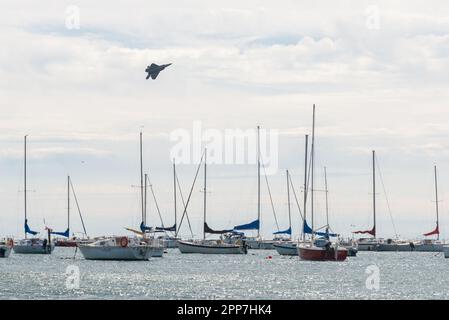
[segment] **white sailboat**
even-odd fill
[[[25,235],[24,239],[16,240],[13,248],[14,252],[18,254],[51,254],[54,249],[54,245],[51,240],[50,231],[51,230],[47,229],[47,238],[42,239],[38,238],[28,238],[28,233],[34,236],[38,234],[38,232],[34,231],[29,227],[27,217],[27,134],[24,137],[24,213],[25,217],[24,226],[24,231]]]
[[[290,171],[286,170],[287,184],[287,203],[289,223],[289,228],[286,230],[278,232],[274,234],[288,234],[289,237],[286,239],[281,239],[280,241],[276,241],[273,245],[274,249],[281,255],[298,255],[297,242],[291,240],[291,235],[292,231],[291,226],[291,213],[290,190],[290,184],[291,184],[289,172]]]
[[[137,237],[131,237],[123,236],[119,237],[113,236],[115,237],[109,237],[87,244],[80,243],[78,246],[82,254],[86,260],[148,260],[152,255],[153,248],[146,242],[142,241],[142,239]]]
[[[207,189],[206,185],[207,179],[207,150],[205,150],[200,162],[200,166],[204,156],[204,176],[203,199],[203,219],[204,223],[203,228],[203,239],[201,240],[184,241],[180,240],[178,242],[178,248],[183,255],[188,253],[207,254],[247,254],[247,247],[244,241],[240,239],[233,243],[227,243],[221,239],[217,240],[206,240],[206,233],[215,234],[224,234],[232,232],[232,230],[214,230],[209,227],[206,222],[206,209]],[[184,212],[186,211],[186,206]]]
[[[439,225],[439,206],[438,191],[437,168],[435,164],[434,169],[434,174],[435,196],[435,201],[436,221],[436,225],[435,229],[428,233],[424,234],[425,237],[435,235],[437,235],[437,239],[426,239],[422,240],[415,244],[414,251],[429,252],[442,252],[443,250],[444,242],[439,239],[440,232]]]
[[[78,246],[85,259],[92,260],[147,260],[151,257],[162,257],[164,250],[161,242],[152,238],[147,238],[145,233],[148,229],[145,225],[146,220],[145,211],[144,188],[142,154],[142,132],[140,132],[140,162],[141,166],[140,175],[141,185],[140,183],[141,195],[142,221],[141,226],[142,231],[126,228],[126,229],[135,233],[135,237],[123,236],[118,236],[106,237],[92,243],[79,243]]]
[[[370,234],[373,238],[359,238],[357,241],[358,251],[376,251],[379,241],[376,237],[376,186],[375,181],[376,183],[375,168],[375,152],[373,149],[372,154],[372,176],[373,198],[373,228],[369,230],[364,230],[352,232],[355,234]]]

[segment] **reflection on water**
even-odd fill
[[[13,254],[7,259],[0,259],[0,298],[19,299],[164,299],[449,299],[449,259],[444,259],[441,254],[410,252],[395,253],[381,252],[359,252],[358,256],[341,263],[331,262],[313,262],[299,261],[297,257],[281,257],[274,251],[252,251],[247,255],[181,255],[177,249],[170,250],[164,257],[144,262],[127,262],[85,261],[79,253],[74,258],[74,248],[56,248],[53,255],[21,255]],[[366,281],[372,274],[366,272],[366,268],[373,265],[379,267],[379,289],[367,289]],[[68,270],[80,270],[79,289],[70,281],[73,274],[66,275],[67,266],[77,266]],[[270,254],[273,259],[266,259]]]

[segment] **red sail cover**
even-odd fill
[[[439,231],[439,226],[437,225],[435,229],[432,231],[428,233],[424,234],[424,236],[428,236],[437,234],[441,233]]]
[[[357,234],[369,234],[373,236],[375,236],[375,227],[374,227],[370,230],[359,231],[355,231],[352,233]]]

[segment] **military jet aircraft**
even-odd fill
[[[153,80],[157,78],[158,74],[167,67],[171,65],[171,63],[167,64],[161,65],[160,66],[154,63],[153,63],[145,69],[145,73],[146,71],[148,74],[146,78],[147,79],[149,79],[150,75]]]

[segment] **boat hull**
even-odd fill
[[[443,249],[444,256],[445,258],[449,258],[449,246],[444,246]]]
[[[181,253],[187,253],[210,254],[245,254],[246,252],[245,247],[240,245],[223,244],[219,245],[210,245],[202,243],[189,242],[185,241],[178,241],[178,248]]]
[[[53,252],[54,248],[54,243],[49,246],[33,245],[17,245],[17,244],[13,246],[14,253],[19,254],[50,254]]]
[[[163,257],[164,251],[164,247],[155,247],[151,248],[151,257],[154,257],[159,258]]]
[[[148,246],[128,247],[98,246],[84,245],[80,244],[78,247],[86,260],[148,260],[152,255],[152,248]]]
[[[65,241],[59,241],[55,242],[55,246],[58,247],[77,247],[77,241],[73,240],[69,240]]]
[[[376,251],[383,252],[409,252],[414,251],[414,246],[410,244],[406,243],[395,244],[395,243],[388,244],[386,243],[381,243],[377,245],[376,250]]]
[[[8,258],[11,252],[11,247],[2,245],[0,247],[0,258]]]
[[[250,239],[252,240],[246,240],[246,242],[248,246],[249,249],[267,250],[271,250],[275,249],[274,246],[274,241],[268,240],[254,240]]]
[[[176,239],[164,239],[164,244],[165,248],[177,248],[178,246],[178,240]]]
[[[443,244],[417,244],[419,245],[415,245],[415,250],[413,251],[424,252],[443,252],[443,248],[444,248]]]
[[[274,243],[273,245],[277,252],[281,255],[297,256],[298,255],[298,251],[297,244],[295,243]]]
[[[312,261],[342,261],[346,260],[348,254],[348,250],[344,248],[338,248],[336,251],[335,248],[330,248],[328,249],[320,247],[312,246],[298,246],[299,257],[303,260]]]

